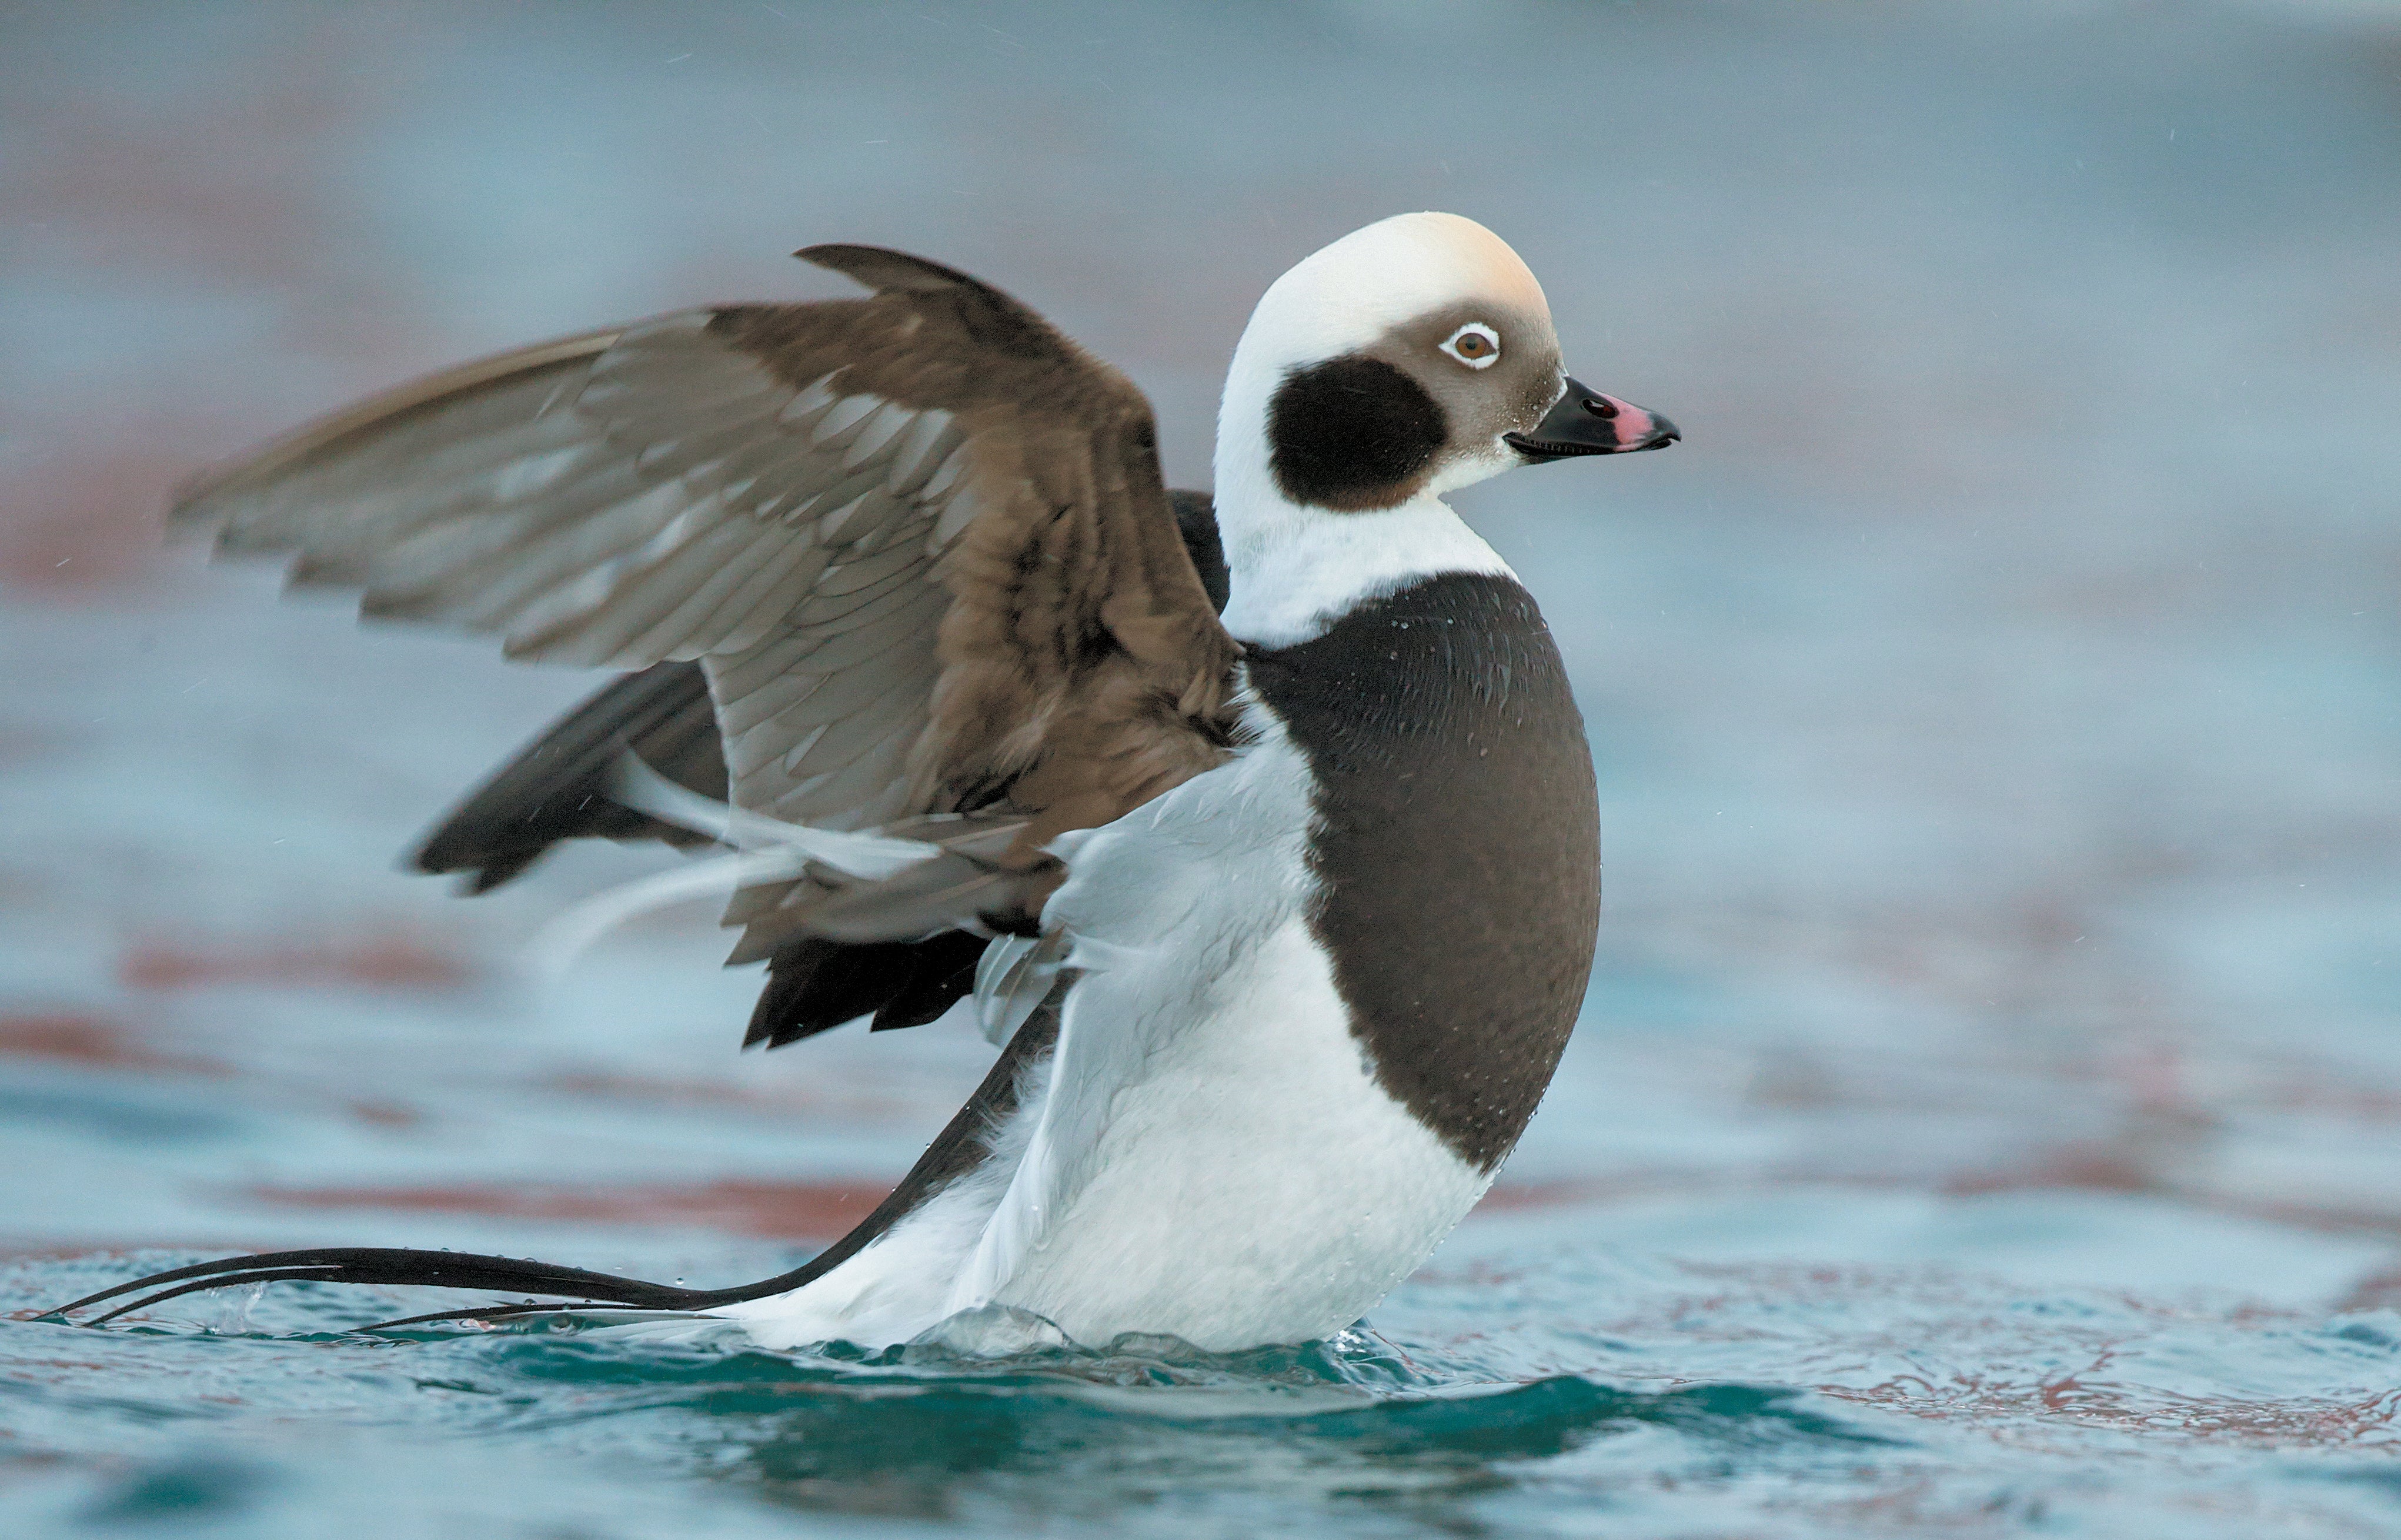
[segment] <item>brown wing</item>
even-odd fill
[[[512,657],[625,668],[697,658],[708,678],[736,804],[793,821],[852,829],[932,813],[1009,813],[1025,820],[1003,864],[1039,874],[1038,846],[1061,831],[1108,820],[1216,762],[1225,750],[1229,667],[1235,654],[1184,547],[1159,474],[1150,412],[1139,391],[1008,296],[940,266],[867,247],[816,247],[802,254],[875,288],[866,300],[698,309],[523,351],[369,402],[194,486],[177,504],[178,521],[214,525],[221,550],[297,552],[294,582],[363,586],[367,614],[433,622],[499,637]],[[749,956],[806,927],[822,891],[807,884],[744,896]],[[885,916],[897,937],[930,928],[923,904]],[[1039,902],[1039,881],[1013,889],[1014,902]]]
[[[699,663],[669,661],[617,678],[564,714],[487,776],[421,838],[408,859],[412,867],[430,873],[462,873],[464,893],[480,894],[513,880],[561,841],[588,837],[627,840],[657,839],[683,846],[711,843],[708,837],[623,806],[611,797],[618,757],[628,750],[666,779],[714,801],[728,797],[728,770],[706,674]],[[1223,613],[1229,580],[1209,493],[1171,488],[1168,494],[1181,537],[1214,609]]]

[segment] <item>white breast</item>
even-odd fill
[[[1077,936],[1084,974],[1070,991],[1048,1081],[1002,1132],[1003,1157],[954,1187],[843,1267],[794,1294],[729,1309],[771,1346],[839,1337],[869,1343],[901,1340],[958,1311],[994,1302],[1032,1312],[1096,1346],[1124,1332],[1167,1333],[1212,1351],[1312,1340],[1346,1327],[1415,1268],[1481,1195],[1490,1178],[1461,1160],[1376,1085],[1323,951],[1307,928],[1310,770],[1269,714],[1254,707],[1261,741],[1239,758],[1105,828],[1062,841],[1073,874],[1045,914]]]

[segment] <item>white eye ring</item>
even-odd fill
[[[1442,351],[1468,367],[1480,370],[1490,366],[1498,361],[1501,354],[1501,339],[1493,327],[1481,323],[1470,323],[1462,325],[1440,345]],[[1467,338],[1479,339],[1485,350],[1474,356],[1461,351],[1461,341]]]

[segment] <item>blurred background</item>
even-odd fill
[[[1543,600],[1574,673],[1601,777],[1608,904],[1594,990],[1559,1082],[1492,1200],[1454,1245],[1585,1245],[1767,1279],[1792,1263],[2173,1296],[2202,1286],[2320,1314],[2401,1301],[2401,12],[2358,3],[1063,5],[297,5],[9,6],[0,31],[0,1243],[20,1255],[356,1241],[487,1246],[610,1268],[668,1256],[712,1278],[747,1276],[836,1233],[903,1169],[987,1062],[967,1032],[844,1033],[767,1057],[735,1052],[756,975],[729,973],[706,905],[646,921],[545,985],[520,964],[530,933],[572,900],[676,859],[600,845],[470,903],[393,863],[446,803],[594,681],[503,665],[479,645],[355,623],[342,603],[276,604],[277,575],[162,545],[166,489],[202,462],[415,373],[532,339],[700,302],[839,293],[785,253],[813,241],[869,241],[926,254],[1008,288],[1132,375],[1159,406],[1172,482],[1205,486],[1217,381],[1252,302],[1284,267],[1353,227],[1403,209],[1455,210],[1511,240],[1545,282],[1573,371],[1681,424],[1674,452],[1512,475],[1458,499]]]

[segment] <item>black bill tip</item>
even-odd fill
[[[1504,442],[1530,462],[1539,463],[1577,456],[1626,453],[1662,448],[1681,439],[1680,430],[1666,417],[1569,378],[1562,394],[1530,433],[1503,434]]]

